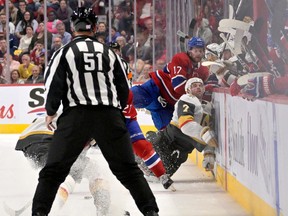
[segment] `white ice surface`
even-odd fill
[[[188,161],[182,165],[178,171],[173,177],[174,185],[177,190],[176,192],[166,190],[158,183],[150,183],[151,188],[156,198],[160,210],[159,215],[164,216],[242,216],[248,215],[236,202],[211,179],[204,174],[193,164]],[[15,209],[19,209],[32,199],[36,187],[38,175],[38,170],[34,170],[21,152],[14,150],[18,135],[0,135],[0,216],[8,215],[3,208],[3,202]],[[58,216],[96,216],[96,211],[93,203],[93,199],[85,199],[84,196],[89,196],[88,182],[85,178],[80,184],[77,184],[73,194],[70,195],[65,205]],[[131,216],[139,216],[141,215],[129,193],[116,179],[110,172],[105,161],[101,161],[101,167],[105,167],[110,184],[112,204],[111,205],[111,216],[123,215],[122,209],[130,212]],[[31,215],[31,206],[20,215],[27,216]],[[93,158],[93,151],[89,154]]]

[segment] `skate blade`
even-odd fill
[[[175,189],[174,184],[171,184],[169,188],[167,188],[173,192],[177,191],[176,190],[176,187]]]

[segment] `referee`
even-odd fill
[[[98,42],[93,36],[97,21],[97,16],[89,9],[79,7],[71,16],[75,31],[75,39],[55,52],[52,57],[45,72],[45,85],[47,96],[45,105],[47,113],[46,122],[48,129],[52,130],[56,127],[52,123],[61,102],[63,106],[63,112],[59,117],[45,167],[40,171],[37,188],[34,195],[32,207],[32,216],[45,216],[49,213],[59,185],[64,181],[71,167],[83,149],[85,144],[90,138],[94,138],[97,142],[114,175],[130,192],[139,210],[146,216],[157,216],[158,208],[155,198],[142,172],[136,164],[129,135],[122,112],[126,105],[129,89],[127,80],[120,57],[113,52],[109,47]]]

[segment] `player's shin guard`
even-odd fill
[[[51,211],[51,215],[52,215],[58,212],[64,205],[67,200],[68,196],[73,192],[75,186],[75,182],[71,175],[68,175],[63,183],[60,185],[58,190],[54,201],[53,204]]]
[[[146,140],[138,140],[134,142],[133,143],[133,149],[135,154],[139,157],[143,159],[147,167],[154,173],[156,177],[158,177],[162,176],[166,172],[163,164],[159,156],[155,151],[153,148],[152,144]]]
[[[103,179],[97,179],[93,180],[90,180],[89,182],[89,186],[90,192],[93,197],[94,201],[94,204],[97,210],[97,216],[99,215],[100,216],[108,215],[111,200],[110,199],[110,195],[108,182]]]

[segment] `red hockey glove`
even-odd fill
[[[237,96],[241,90],[241,86],[237,84],[237,79],[236,79],[231,83],[230,88],[230,92],[231,96]]]
[[[257,77],[256,77],[252,79],[248,80],[248,84],[243,88],[241,92],[242,92],[244,97],[250,97],[251,99],[251,96],[255,98],[262,98],[274,93],[275,92],[274,87],[274,76],[270,75],[267,76]]]

